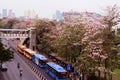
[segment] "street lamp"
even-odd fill
[[[82,80],[82,78],[83,76],[81,72],[80,76],[80,80]]]

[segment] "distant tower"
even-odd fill
[[[38,14],[36,14],[35,19],[38,19]]]
[[[12,17],[15,17],[16,16],[14,12],[12,12]]]
[[[35,18],[35,11],[33,9],[31,13],[31,18]]]
[[[27,12],[25,10],[24,14],[25,18],[27,16]]]
[[[11,17],[12,15],[12,10],[11,8],[8,12],[8,16]]]
[[[56,10],[56,20],[58,21],[62,20],[63,17],[62,16],[61,12],[58,10]]]
[[[2,18],[2,14],[0,12],[0,20]]]
[[[2,9],[2,17],[5,18],[7,17],[7,9]]]
[[[27,18],[30,18],[31,12],[29,9],[27,13]]]
[[[8,12],[8,17],[10,18],[14,18],[15,16],[15,14],[11,8]]]

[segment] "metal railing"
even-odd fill
[[[26,38],[30,36],[27,34],[11,34],[1,33],[0,36],[0,38]]]

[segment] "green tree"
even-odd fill
[[[1,42],[0,40],[0,59],[1,67],[3,63],[7,61],[11,61],[12,58],[13,60],[13,52],[9,49],[5,49],[2,43]]]
[[[65,27],[60,35],[56,37],[56,38],[53,42],[54,45],[56,50],[58,50],[55,52],[59,54],[58,55],[62,57],[68,61],[74,63],[77,61],[77,57],[80,55],[82,47],[81,42],[84,32],[83,27],[84,29],[84,24],[79,24],[81,25],[69,26]]]
[[[114,6],[111,6],[107,7],[105,11],[106,13],[103,19],[105,27],[103,33],[103,37],[104,41],[103,44],[103,48],[104,52],[102,53],[106,53],[108,57],[105,61],[105,68],[109,70],[107,71],[111,71],[110,73],[111,74],[110,79],[111,80],[112,78],[112,76],[111,72],[112,72],[114,71],[112,70],[116,68],[117,58],[118,60],[117,56],[118,58],[118,52],[116,46],[117,48],[116,42],[118,41],[117,36],[113,33],[112,28],[113,27],[114,27],[119,23],[120,19],[120,15],[119,6],[118,8],[115,4]],[[106,77],[106,72],[105,74],[105,79]]]
[[[0,21],[0,28],[2,28],[2,22],[1,24],[2,20],[1,18]]]
[[[101,72],[102,72],[106,73],[104,75],[105,79],[107,77],[106,75],[107,73],[111,75],[110,77],[109,75],[109,80],[113,79],[112,78],[111,71],[112,73],[113,69],[115,69],[117,63],[118,57],[118,51],[116,47],[118,47],[114,44],[118,44],[118,40],[119,40],[113,32],[112,29],[112,27],[116,26],[118,24],[120,15],[119,12],[119,8],[115,5],[113,6],[107,7],[106,11],[106,15],[104,17],[102,21],[103,21],[103,24],[97,24],[96,26],[96,22],[97,23],[99,22],[94,21],[93,25],[89,23],[88,24],[89,26],[85,29],[87,30],[86,33],[87,33],[85,37],[83,38],[85,46],[85,48],[83,50],[83,54],[80,58],[79,62],[81,62],[81,69],[82,71],[87,73],[91,72],[95,73],[96,69],[98,72],[98,76],[100,80],[100,76]],[[102,25],[101,26],[102,29],[99,30],[97,25],[100,25],[98,26]],[[92,26],[91,27],[91,28],[88,27]],[[104,24],[104,28],[103,26]],[[91,73],[90,74],[91,76]]]
[[[55,25],[51,22],[42,20],[36,20],[34,23],[34,27],[36,28],[36,32],[37,38],[36,36],[37,44],[37,49],[41,51],[42,52],[46,53],[47,54],[51,52],[52,50],[51,42],[50,35],[52,26],[53,26]]]
[[[82,50],[81,55],[80,54],[77,62],[82,74],[85,76],[83,77],[84,79],[86,75],[92,76],[92,77],[94,76],[95,78],[95,72],[98,72],[100,75],[100,71],[99,68],[103,66],[100,64],[104,61],[103,60],[102,56],[104,56],[104,54],[102,54],[102,44],[103,40],[102,39],[102,35],[103,25],[97,21],[91,21],[85,26],[84,31],[85,29],[85,34],[83,35],[82,42],[82,48],[83,46]]]

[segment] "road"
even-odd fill
[[[29,60],[24,57],[24,56],[17,53],[17,50],[14,51],[14,59],[10,62],[6,62],[6,63],[8,67],[8,71],[7,72],[3,72],[3,77],[4,75],[5,80],[53,80],[49,75],[45,73],[44,69],[39,68],[38,66],[33,63],[31,63],[33,62]],[[16,43],[14,41],[10,40],[8,41],[10,42],[7,42],[8,40],[4,40],[4,44],[9,45],[11,46],[9,46],[8,47],[12,46],[10,47],[14,47],[12,48],[16,49],[17,46],[15,45]],[[20,75],[20,70],[23,70],[23,75],[21,78]],[[17,68],[17,64],[19,61],[20,65],[20,69]],[[34,67],[30,68],[30,66],[26,63],[28,63]],[[35,69],[32,69],[33,68]]]

